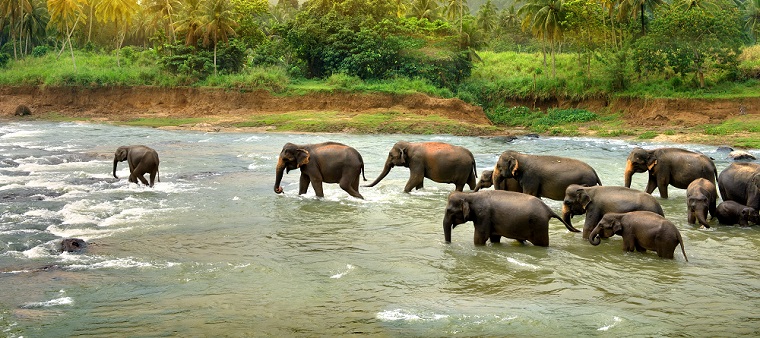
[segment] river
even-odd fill
[[[299,197],[297,170],[283,177],[283,195],[273,193],[276,159],[284,143],[315,143],[331,140],[355,147],[363,156],[369,181],[380,173],[389,149],[397,141],[442,141],[466,147],[474,153],[479,171],[493,167],[500,153],[508,149],[535,154],[550,154],[581,159],[596,169],[604,185],[622,185],[626,156],[635,145],[650,148],[671,144],[604,139],[553,137],[508,139],[438,135],[378,135],[242,133],[208,133],[64,122],[3,122],[0,127],[0,333],[9,337],[132,336],[339,336],[353,334],[384,336],[731,336],[760,335],[760,264],[758,260],[760,233],[757,227],[717,226],[704,230],[686,223],[685,190],[670,188],[670,199],[657,198],[682,234],[689,263],[677,249],[675,260],[659,259],[655,253],[623,253],[621,237],[613,237],[595,248],[555,220],[550,221],[550,248],[536,247],[505,239],[502,244],[474,247],[471,222],[453,229],[451,244],[444,243],[442,220],[447,195],[454,187],[426,180],[424,190],[402,193],[410,171],[397,167],[375,188],[359,188],[366,200],[353,199],[335,184],[325,184],[325,199],[316,199],[313,190]],[[161,181],[152,188],[127,183],[127,162],[119,163],[117,180],[111,176],[113,151],[120,145],[145,144],[159,151]],[[56,253],[56,244],[66,237],[84,238],[90,245],[82,254]],[[731,163],[714,145],[676,145],[714,157],[719,171]],[[645,188],[646,174],[636,174],[632,187]],[[562,202],[543,199],[560,214]],[[584,217],[575,216],[572,223],[581,229]]]

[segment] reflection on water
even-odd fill
[[[505,240],[502,244],[474,247],[471,223],[454,228],[451,245],[443,243],[442,220],[447,195],[454,187],[426,180],[424,190],[402,193],[409,171],[397,167],[375,188],[359,188],[366,200],[351,198],[335,184],[325,185],[325,198],[317,199],[312,191],[298,197],[298,171],[283,177],[284,195],[273,193],[275,161],[284,143],[314,143],[330,140],[347,144],[362,152],[368,180],[378,176],[391,146],[399,140],[447,142],[467,147],[475,156],[479,171],[492,167],[503,150],[574,157],[593,165],[605,185],[622,185],[626,154],[635,146],[654,147],[662,145],[587,138],[521,138],[509,143],[502,138],[384,135],[228,134],[188,132],[70,123],[6,123],[0,125],[0,295],[0,328],[5,336],[69,336],[83,334],[110,336],[300,336],[360,334],[387,336],[546,336],[569,335],[703,336],[752,335],[760,329],[754,316],[759,292],[758,229],[718,226],[703,231],[686,223],[685,191],[670,187],[671,199],[660,200],[668,218],[680,228],[690,262],[659,259],[655,254],[623,253],[619,236],[594,247],[553,219],[550,223],[550,248],[540,248]],[[127,183],[128,166],[119,166],[119,181],[110,176],[113,152],[117,146],[139,143],[153,147],[161,154],[161,181],[153,189]],[[81,237],[90,243],[85,254],[58,254],[56,244],[64,237]],[[730,162],[712,146],[684,145],[713,157],[720,171]],[[634,175],[633,188],[644,189],[647,175]],[[562,209],[560,201],[544,200],[555,211]]]

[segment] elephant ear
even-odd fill
[[[510,172],[513,177],[517,177],[517,172],[519,168],[519,163],[517,159],[515,158],[510,158],[510,163],[514,162],[514,165]]]
[[[621,235],[622,229],[622,224],[619,220],[615,220],[612,224],[612,227],[613,233],[620,235]]]
[[[470,215],[470,206],[468,202],[464,200],[462,200],[462,210],[463,216],[465,220],[468,220]]]
[[[653,170],[653,169],[657,164],[657,159],[653,159],[655,160],[650,160],[647,166],[648,170]]]
[[[586,191],[582,189],[578,189],[577,192],[578,199],[581,204],[583,209],[586,210],[588,205],[592,202],[591,198],[590,197]]]
[[[309,163],[310,155],[308,151],[304,149],[297,149],[296,154],[296,159],[297,167],[299,168],[304,165]]]
[[[402,161],[403,164],[409,163],[408,153],[406,148],[404,147],[400,149],[400,157]]]

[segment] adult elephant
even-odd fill
[[[474,245],[484,245],[489,238],[492,243],[500,242],[501,236],[511,238],[521,242],[528,241],[537,246],[549,246],[548,223],[550,218],[555,218],[561,221],[569,231],[580,232],[565,222],[540,199],[523,193],[495,190],[469,193],[459,192],[450,192],[443,222],[444,236],[447,243],[451,243],[451,232],[457,225],[472,221],[475,227],[474,238]]]
[[[723,201],[734,201],[738,203],[755,209],[760,211],[760,164],[740,162],[734,162],[722,171],[718,177],[718,188]]]
[[[583,231],[582,239],[588,239],[590,233],[605,214],[613,212],[621,213],[633,211],[651,211],[664,216],[663,209],[657,200],[649,194],[636,190],[624,187],[616,186],[598,186],[586,187],[578,185],[571,185],[567,187],[563,203],[563,220],[570,225],[570,218],[575,215],[586,215]]]
[[[589,186],[602,185],[601,181],[593,168],[584,162],[574,159],[556,156],[523,154],[515,151],[508,150],[501,154],[494,169],[494,175],[493,182],[495,186],[499,186],[506,180],[512,178],[516,180],[524,193],[538,197],[544,197],[556,200],[562,200],[565,195],[565,190],[569,185],[574,184]]]
[[[714,183],[717,176],[717,170],[711,158],[705,155],[679,148],[659,148],[651,150],[636,147],[629,154],[624,175],[625,187],[630,188],[633,174],[646,172],[650,174],[645,192],[650,194],[657,188],[661,198],[668,198],[668,184],[680,189],[686,189],[691,182],[699,178],[704,178]]]
[[[475,189],[477,176],[476,171],[476,163],[473,155],[467,148],[440,142],[423,142],[415,143],[399,141],[390,150],[382,172],[368,187],[372,187],[385,178],[393,167],[400,166],[409,168],[410,176],[403,191],[408,193],[414,188],[419,189],[423,188],[423,180],[427,178],[439,183],[454,183],[457,191],[462,191],[466,183],[470,189]]]
[[[484,170],[481,174],[480,178],[474,190],[472,191],[476,192],[481,189],[493,187],[493,170]],[[499,186],[494,187],[495,190],[502,190],[518,192],[522,192],[522,189],[519,184],[515,179],[511,178],[506,180],[502,180]]]
[[[317,144],[299,145],[291,143],[286,143],[281,151],[276,168],[276,180],[274,186],[274,193],[282,193],[283,189],[280,185],[284,172],[289,173],[290,170],[300,169],[299,195],[307,193],[310,183],[313,187],[317,197],[324,197],[322,183],[339,183],[340,187],[352,196],[363,199],[358,190],[360,173],[363,178],[364,164],[361,154],[355,149],[341,143],[327,142]]]
[[[133,145],[129,146],[122,146],[117,149],[114,156],[113,165],[113,177],[118,179],[116,172],[118,162],[128,161],[130,173],[129,178],[129,182],[138,183],[138,180],[144,184],[153,187],[156,180],[161,181],[158,177],[159,169],[159,156],[155,150],[143,145]],[[144,173],[149,173],[149,183],[144,177]]]

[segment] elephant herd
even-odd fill
[[[473,154],[466,148],[440,142],[409,142],[399,141],[391,148],[380,175],[366,187],[374,187],[396,166],[409,168],[410,176],[404,188],[405,192],[422,188],[425,178],[441,183],[454,184],[456,191],[449,194],[443,220],[445,242],[451,242],[451,229],[470,220],[475,225],[474,244],[483,245],[488,241],[495,243],[504,237],[541,246],[549,246],[548,219],[557,218],[570,232],[581,232],[570,223],[574,215],[586,215],[581,236],[593,245],[599,245],[600,239],[618,235],[623,236],[623,250],[628,251],[655,251],[662,258],[673,258],[675,249],[679,244],[686,259],[682,238],[676,226],[664,217],[663,209],[651,193],[657,188],[661,198],[668,198],[668,186],[686,190],[687,218],[689,223],[708,227],[707,213],[722,224],[747,226],[751,223],[760,224],[760,164],[735,161],[719,174],[711,158],[702,154],[678,148],[633,149],[627,158],[624,176],[625,186],[603,186],[595,170],[584,162],[566,157],[526,154],[508,150],[500,155],[493,169],[483,171],[478,182],[476,164]],[[274,193],[283,193],[281,182],[284,174],[300,168],[299,194],[305,194],[311,184],[317,197],[324,197],[323,183],[336,183],[352,197],[363,198],[359,191],[360,175],[364,182],[364,162],[360,153],[351,147],[335,141],[316,144],[300,145],[288,143],[283,146],[277,162]],[[130,170],[129,181],[152,186],[158,175],[158,153],[145,146],[118,147],[114,157],[114,178],[118,161],[128,161]],[[645,173],[649,175],[646,191],[630,189],[633,173]],[[562,215],[558,215],[542,201],[541,197],[563,202]],[[473,192],[462,192],[466,184]],[[723,202],[717,205],[718,191]],[[142,176],[150,173],[150,183]],[[478,191],[493,186],[494,191]]]

